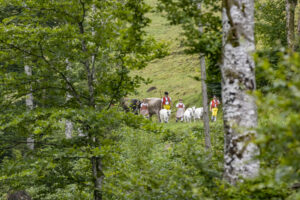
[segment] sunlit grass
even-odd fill
[[[147,15],[152,21],[150,26],[145,30],[158,41],[163,41],[169,44],[170,53],[171,54],[161,59],[157,59],[153,61],[145,68],[141,70],[132,72],[132,75],[138,75],[145,78],[149,78],[153,81],[148,85],[142,84],[138,90],[138,94],[130,97],[142,99],[142,98],[153,97],[161,97],[164,91],[168,91],[175,104],[179,98],[182,98],[187,106],[194,106],[192,105],[201,106],[201,86],[200,82],[193,79],[194,76],[200,76],[199,63],[198,55],[188,55],[184,53],[184,49],[180,44],[181,37],[180,33],[182,30],[180,26],[171,26],[165,18],[159,13],[153,11]],[[155,6],[157,0],[148,0],[147,3],[152,6]],[[146,91],[151,87],[156,87],[157,89],[150,92]]]

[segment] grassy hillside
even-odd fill
[[[180,46],[180,37],[181,28],[178,26],[171,26],[166,19],[161,14],[153,12],[148,15],[152,21],[150,27],[147,28],[147,32],[152,36],[159,41],[164,41],[169,43],[170,55],[164,58],[155,60],[148,65],[145,69],[132,72],[133,75],[139,75],[145,78],[150,78],[153,82],[147,85],[143,84],[138,90],[138,94],[132,97],[141,99],[149,97],[161,97],[164,91],[168,91],[173,100],[174,104],[179,98],[183,98],[184,102],[189,106],[194,105],[201,106],[201,85],[199,81],[195,81],[191,76],[200,75],[200,69],[198,55],[188,55],[184,53],[184,48]],[[156,4],[157,0],[149,0],[146,2],[154,8]],[[156,87],[156,89],[150,92],[146,91],[152,87]]]

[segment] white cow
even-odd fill
[[[186,109],[186,111],[184,113],[184,122],[191,122],[192,120],[193,118],[194,120],[195,109],[195,105],[194,107]]]
[[[171,114],[171,110],[163,109],[161,109],[160,112],[160,117],[161,123],[166,122],[164,123],[168,123],[169,118]]]
[[[195,115],[194,119],[195,121],[199,119],[200,120],[203,116],[203,107],[199,107],[201,108],[196,108],[195,111]]]

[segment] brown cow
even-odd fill
[[[148,103],[149,116],[150,118],[154,115],[156,114],[158,116],[159,122],[160,120],[159,112],[161,109],[161,98],[147,98],[145,99],[146,103]]]

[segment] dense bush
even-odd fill
[[[222,140],[222,129],[219,124],[215,129],[214,142],[214,147],[212,152],[207,152],[204,148],[204,139],[203,130],[195,125],[190,129],[188,125],[180,124],[176,125],[177,131],[165,129],[157,133],[150,133],[128,129],[124,129],[125,134],[116,146],[113,154],[111,167],[107,172],[105,187],[105,191],[107,199],[197,199],[212,195],[211,191],[215,189],[215,180],[221,178],[222,172],[222,159],[223,155]]]
[[[261,46],[262,44],[264,48],[269,47],[277,46],[279,44],[285,46],[287,45],[286,30],[286,20],[285,5],[286,1],[282,0],[273,0],[271,1],[256,1],[255,4],[255,10],[256,8],[255,17],[256,22],[255,26],[255,30],[257,42],[259,47],[263,47]]]
[[[259,94],[259,105],[261,117],[268,120],[262,122],[259,131],[261,134],[257,141],[261,148],[261,158],[263,167],[270,171],[273,175],[272,182],[279,185],[286,184],[288,188],[292,188],[299,184],[300,176],[300,134],[299,136],[300,127],[300,57],[299,53],[294,53],[290,55],[283,52],[280,55],[279,63],[276,70],[272,68],[269,61],[265,60],[260,63],[264,69],[266,76],[273,78],[272,86],[267,94]],[[298,191],[298,199],[300,194]]]

